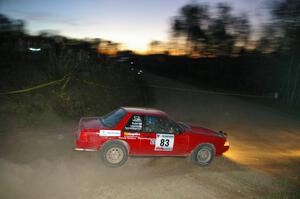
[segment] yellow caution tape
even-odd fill
[[[246,97],[259,98],[271,98],[274,96],[266,96],[260,95],[262,96],[256,95],[245,94],[231,93],[222,92],[203,90],[199,89],[177,88],[179,87],[170,87],[155,85],[145,85],[145,87],[149,87],[161,89],[175,90],[180,91],[189,92],[202,93],[219,95],[236,96]],[[62,79],[53,81],[35,86],[30,88],[23,89],[7,92],[0,93],[0,95],[4,95],[15,94],[23,93],[42,88],[58,84],[64,81],[65,81],[61,89],[63,90],[70,80],[71,78],[71,73],[65,75]],[[89,81],[76,78],[75,80],[79,81],[86,84],[97,86],[107,89],[118,88],[123,88],[125,87],[120,87],[104,85]]]
[[[18,94],[21,93],[30,92],[30,91],[46,87],[57,84],[63,82],[66,78],[66,77],[65,75],[62,79],[53,81],[46,83],[34,86],[34,87],[27,88],[13,91],[6,92],[0,93],[0,95]]]

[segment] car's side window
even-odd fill
[[[144,129],[145,132],[164,133],[175,133],[175,129],[174,125],[169,119],[165,117],[151,116],[145,116],[145,120]]]
[[[142,131],[143,127],[143,116],[137,115],[133,115],[128,121],[125,127],[124,128],[125,131]]]
[[[158,118],[155,116],[145,116],[144,125],[144,132],[148,132],[149,133],[153,132],[157,132],[157,124]]]

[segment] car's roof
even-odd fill
[[[160,110],[150,108],[134,107],[121,107],[127,112],[133,114],[151,115],[163,116],[167,116],[168,115],[164,112]]]

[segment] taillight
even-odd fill
[[[87,142],[88,141],[87,137],[87,133],[83,131],[81,131],[80,136],[80,140],[83,142]]]

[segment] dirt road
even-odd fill
[[[229,133],[231,148],[225,157],[217,158],[211,166],[202,168],[193,165],[183,158],[130,158],[123,167],[116,169],[105,168],[97,157],[98,153],[88,152],[75,152],[71,150],[73,146],[72,132],[77,126],[77,122],[67,122],[57,119],[55,115],[45,116],[46,122],[35,126],[35,128],[11,128],[10,132],[0,132],[0,198],[45,199],[56,198],[96,198],[111,198],[115,199],[136,198],[150,199],[155,198],[173,199],[186,198],[253,198],[262,196],[277,189],[276,176],[287,176],[295,179],[299,173],[300,145],[300,123],[287,116],[267,108],[231,97],[161,89],[155,88],[149,99],[155,99],[153,106],[167,111],[176,120],[187,121],[200,124],[216,130],[224,130]],[[152,79],[151,84],[194,89],[193,87],[165,78],[154,76],[148,76],[146,80]]]
[[[150,84],[166,87],[171,87],[172,89],[158,88],[154,88],[155,107],[162,109],[171,114],[173,118],[183,121],[189,121],[196,124],[200,124],[216,130],[222,130],[228,133],[231,146],[230,150],[224,156],[240,165],[241,165],[269,172],[276,175],[287,176],[293,178],[300,177],[300,122],[288,115],[264,106],[253,103],[234,97],[215,94],[198,92],[192,92],[188,90],[198,91],[198,89],[189,85],[180,83],[176,81],[157,76],[148,75],[147,80],[153,79],[156,81]],[[299,176],[295,176],[298,172]]]

